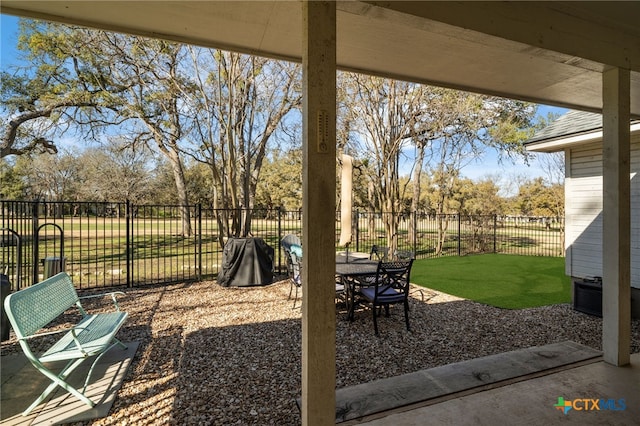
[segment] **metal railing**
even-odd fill
[[[564,256],[564,218],[501,216],[491,215],[463,216],[455,214],[451,215],[432,215],[413,213],[400,215],[396,234],[392,238],[396,238],[396,246],[399,251],[409,251],[415,254],[416,259],[445,256],[460,256],[477,253],[499,253],[538,256]],[[392,246],[385,229],[385,221],[389,219],[387,213],[371,213],[355,212],[351,233],[355,236],[355,241],[352,245],[356,251],[369,251],[374,243],[379,246]]]
[[[207,209],[199,205],[187,207],[189,224],[182,223],[182,206],[168,205],[134,205],[130,203],[88,202],[0,201],[1,216],[0,247],[0,270],[12,277],[14,289],[26,287],[63,268],[72,275],[78,288],[133,286],[191,281],[216,278],[222,262],[222,247],[218,216],[230,211]],[[564,225],[560,218],[545,218],[407,214],[398,218],[397,233],[393,236],[398,250],[412,252],[417,259],[442,256],[458,256],[474,253],[502,253],[545,256],[564,256]],[[278,272],[284,271],[286,263],[279,242],[286,234],[293,233],[301,236],[302,224],[301,211],[253,210],[251,236],[261,238],[275,250],[274,269]],[[390,246],[384,224],[389,217],[384,213],[353,212],[351,251],[369,252],[373,245]],[[341,229],[338,213],[336,219],[337,237]],[[19,245],[14,234],[19,235]]]

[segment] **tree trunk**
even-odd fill
[[[182,235],[186,237],[193,234],[190,218],[190,212],[183,166],[179,154],[175,149],[168,150],[168,157],[170,161],[174,177],[176,188],[176,195],[178,199],[182,225]]]
[[[376,197],[375,196],[375,188],[373,182],[369,180],[367,189],[368,199],[368,233],[369,239],[377,238],[375,215],[376,210],[374,201]]]
[[[416,143],[416,158],[414,164],[413,179],[413,197],[412,199],[411,212],[416,215],[419,209],[421,193],[421,179],[422,167],[424,159],[424,143]],[[417,230],[415,229],[416,221],[411,220],[408,229],[408,237],[409,241],[416,241],[417,237]]]

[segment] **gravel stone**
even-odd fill
[[[131,316],[117,336],[124,341],[140,340],[140,346],[108,417],[86,423],[93,425],[299,425],[301,418],[295,401],[301,395],[301,309],[292,309],[293,303],[288,298],[289,282],[285,280],[263,287],[225,288],[212,281],[128,289],[119,302],[121,309],[128,311]],[[336,384],[338,388],[507,351],[571,340],[598,350],[602,349],[602,319],[575,311],[568,303],[521,310],[500,309],[413,286],[410,303],[411,332],[406,332],[402,307],[391,307],[390,317],[380,316],[380,338],[374,336],[370,309],[357,309],[353,323],[347,321],[345,307],[338,304],[336,308]],[[632,321],[632,353],[640,352],[640,319]],[[12,333],[11,340],[2,343],[2,355],[20,350]],[[73,321],[70,314],[61,320],[57,327]],[[89,306],[93,312],[101,306]]]

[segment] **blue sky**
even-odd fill
[[[545,174],[540,165],[537,157],[532,158],[528,165],[521,161],[513,162],[507,158],[499,165],[497,153],[492,150],[488,150],[482,158],[469,164],[462,170],[462,174],[467,177],[475,180],[480,179],[488,175],[499,175],[506,181],[512,181],[515,176],[533,178],[540,176],[545,177]],[[4,71],[7,66],[18,64],[17,52],[15,48],[17,42],[18,18],[4,14],[0,16],[0,36],[1,40],[0,53],[0,66]],[[561,114],[567,111],[567,109],[556,107],[540,105],[537,112],[545,117],[550,112]]]
[[[18,22],[18,18],[11,16],[2,14],[0,17],[0,37],[1,41],[0,52],[0,64],[4,70],[6,65],[13,64],[17,61],[16,54],[17,52],[15,48],[17,42]]]

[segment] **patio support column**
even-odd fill
[[[610,68],[603,73],[603,301],[603,348],[605,361],[616,366],[622,366],[630,363],[630,328],[631,324],[630,301],[630,240],[631,236],[630,225],[630,71],[618,68]]]
[[[336,323],[335,290],[336,139],[336,4],[332,1],[303,1],[303,43],[302,54],[303,76],[303,232],[302,239],[304,248],[302,283],[302,425],[322,425],[335,424],[335,345]]]

